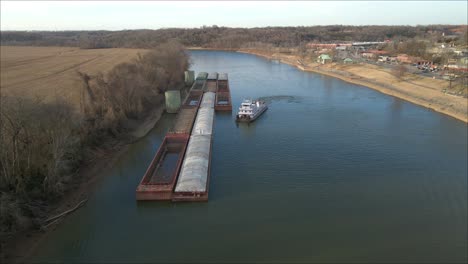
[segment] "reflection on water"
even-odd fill
[[[175,116],[166,115],[150,134],[130,147],[129,151],[108,171],[94,194],[85,206],[68,218],[41,243],[31,260],[42,262],[236,262],[405,262],[467,262],[467,127],[465,123],[366,88],[310,73],[301,72],[288,65],[276,64],[251,55],[228,52],[192,51],[195,71],[229,72],[233,106],[233,113],[216,113],[213,143],[209,202],[176,204],[165,202],[135,203],[135,189]],[[267,98],[272,106],[257,120],[249,125],[235,123],[235,112],[244,97]]]

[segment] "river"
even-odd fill
[[[194,71],[228,72],[234,110],[244,97],[262,97],[270,103],[269,110],[254,123],[236,125],[233,114],[216,114],[214,132],[209,203],[135,202],[135,189],[175,116],[166,114],[149,134],[130,147],[103,176],[86,205],[63,221],[59,227],[48,234],[34,252],[30,260],[38,262],[220,262],[224,261],[307,262],[379,262],[467,262],[467,126],[464,122],[361,86],[350,84],[337,79],[301,71],[291,66],[269,61],[252,55],[217,51],[191,51]]]

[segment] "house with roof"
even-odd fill
[[[317,62],[323,64],[330,63],[332,62],[332,58],[327,54],[321,54],[321,55],[317,57]]]
[[[344,64],[352,64],[355,62],[350,58],[345,58],[343,61]]]

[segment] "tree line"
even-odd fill
[[[0,119],[0,242],[16,232],[32,227],[40,227],[50,205],[58,201],[61,196],[75,184],[80,182],[78,170],[85,162],[94,159],[97,153],[115,146],[119,141],[127,139],[137,120],[141,120],[150,114],[155,108],[164,106],[164,91],[169,88],[180,89],[184,87],[184,73],[189,67],[189,57],[182,45],[170,42],[157,46],[154,50],[148,51],[132,61],[118,65],[106,74],[100,73],[93,75],[77,72],[82,82],[79,111],[70,102],[58,98],[54,101],[48,102],[40,98],[31,99],[4,95],[0,97],[1,108]]]
[[[448,34],[461,26],[438,25],[416,26],[348,26],[342,25],[299,27],[274,27],[252,28],[239,28],[219,27],[215,25],[210,27],[205,26],[200,28],[169,28],[154,30],[91,31],[2,31],[1,36],[1,45],[60,46],[75,46],[83,48],[151,48],[169,40],[176,40],[186,46],[191,46],[215,48],[229,48],[236,49],[252,43],[262,43],[280,47],[296,47],[308,42],[356,41],[383,41],[387,39],[402,40],[417,38],[442,40],[442,33]]]

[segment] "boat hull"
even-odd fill
[[[236,121],[239,122],[249,123],[254,121],[265,112],[268,108],[268,106],[263,107],[257,114],[252,117],[239,117],[239,115],[236,115]]]

